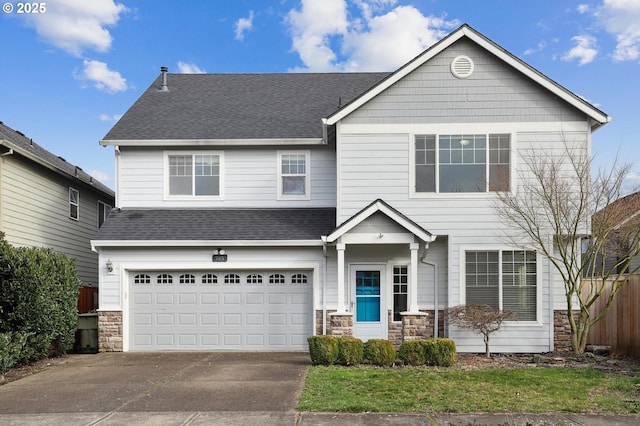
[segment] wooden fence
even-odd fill
[[[606,316],[592,327],[589,333],[588,344],[605,345],[611,346],[613,353],[640,356],[640,275],[632,275],[627,278],[626,282],[618,292],[612,305]],[[611,284],[607,282],[607,287],[604,293],[590,309],[591,317],[602,311],[611,290]]]
[[[98,308],[98,287],[81,287],[78,299],[78,313],[80,314],[87,313]]]

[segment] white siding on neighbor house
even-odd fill
[[[13,245],[51,248],[75,259],[80,279],[85,286],[98,286],[97,254],[91,251],[90,240],[97,232],[97,203],[99,199],[109,204],[114,202],[98,196],[96,192],[87,186],[61,176],[15,154],[0,159],[1,176],[0,201],[0,228],[5,234],[6,240]],[[69,218],[69,186],[79,190],[79,221]]]
[[[246,208],[261,207],[265,208],[290,207],[334,207],[336,182],[335,153],[331,147],[325,146],[317,148],[287,149],[286,152],[305,151],[310,152],[310,200],[277,200],[278,151],[283,151],[282,147],[274,148],[211,148],[212,151],[224,151],[223,167],[224,173],[223,179],[224,185],[222,199],[218,201],[204,200],[164,200],[164,157],[162,148],[148,149],[121,147],[118,172],[119,184],[119,207],[124,208],[226,207],[233,208]],[[197,146],[192,152],[201,152]]]

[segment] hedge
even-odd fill
[[[74,261],[62,254],[49,249],[22,247],[14,247],[4,240],[0,238],[0,335],[0,354],[6,354],[18,364],[34,361],[49,355],[61,355],[73,347],[78,318],[77,311],[77,303],[80,283]],[[7,369],[8,362],[0,367]],[[21,347],[18,354],[15,352]]]

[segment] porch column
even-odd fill
[[[345,313],[347,312],[345,304],[345,251],[346,245],[343,243],[336,244],[337,256],[337,272],[338,296],[337,313]]]
[[[410,260],[409,288],[408,289],[409,302],[408,311],[414,314],[419,312],[417,292],[418,282],[418,257],[419,243],[411,243],[409,246],[411,251]]]

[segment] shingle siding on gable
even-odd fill
[[[494,56],[488,53],[471,41],[460,40],[448,49],[436,56],[374,99],[347,117],[344,122],[349,124],[416,123],[473,123],[496,122],[544,122],[557,121],[560,116],[563,121],[586,121],[586,117],[544,89],[528,78],[523,76]],[[457,55],[467,55],[475,62],[475,71],[470,77],[463,79],[455,78],[450,71],[450,63]]]

